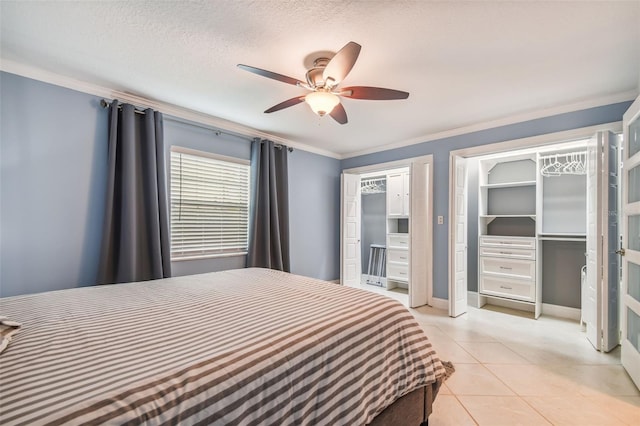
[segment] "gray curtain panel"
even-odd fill
[[[119,283],[163,278],[171,276],[169,220],[163,140],[163,118],[161,113],[148,109],[144,113],[136,112],[134,106],[113,101],[110,107],[107,195],[101,257],[98,280],[99,284]]]
[[[250,214],[249,244],[247,260],[247,267],[262,267],[290,272],[289,231],[288,188],[288,152],[287,148],[266,140],[255,139],[252,143],[251,160],[251,188],[252,192]]]

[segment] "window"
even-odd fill
[[[225,157],[174,147],[171,152],[171,260],[210,257],[227,254],[246,254],[248,244],[249,176],[250,165],[248,161]]]

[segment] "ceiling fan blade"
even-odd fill
[[[360,45],[354,42],[349,42],[341,49],[336,54],[329,62],[326,66],[323,72],[323,79],[326,83],[329,79],[333,81],[330,85],[331,87],[336,85],[342,81],[346,77],[353,67],[357,59],[361,49]]]
[[[264,111],[264,113],[270,113],[278,111],[298,104],[304,101],[305,97],[295,97],[280,103]]]
[[[289,84],[295,85],[304,84],[302,81],[283,75],[273,72],[250,66],[242,64],[236,65],[241,69],[251,72],[258,75],[279,81]]]
[[[345,97],[354,99],[373,100],[387,100],[406,99],[410,96],[408,92],[384,88],[361,86],[354,86],[341,89],[339,94]]]
[[[341,124],[346,124],[348,121],[346,112],[344,108],[341,103],[338,103],[329,114],[334,120]]]

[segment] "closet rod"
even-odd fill
[[[565,157],[575,155],[573,156],[582,155],[586,155],[588,151],[584,150],[580,150],[582,151],[578,151],[563,153],[544,155],[540,155],[540,159],[542,160],[549,159],[553,159],[561,157]]]
[[[545,177],[550,177],[566,175],[582,175],[586,174],[587,164],[587,150],[579,151],[564,153],[560,153],[542,156],[542,155],[538,158],[542,165],[540,170],[540,174]]]

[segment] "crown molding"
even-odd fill
[[[133,94],[123,92],[66,76],[28,65],[5,59],[0,59],[0,70],[50,84],[109,99],[115,99],[141,107],[146,107],[183,120],[190,121],[229,133],[249,138],[265,138],[289,147],[340,160],[342,156],[334,152],[297,142],[261,131],[256,129],[198,111],[159,101],[152,100]]]
[[[426,142],[431,142],[442,139],[509,125],[576,111],[633,100],[639,95],[635,90],[628,91],[584,101],[539,110],[503,118],[462,127],[441,132],[433,133],[403,141],[387,144],[373,148],[357,151],[342,155],[341,158],[345,159],[389,150]]]

